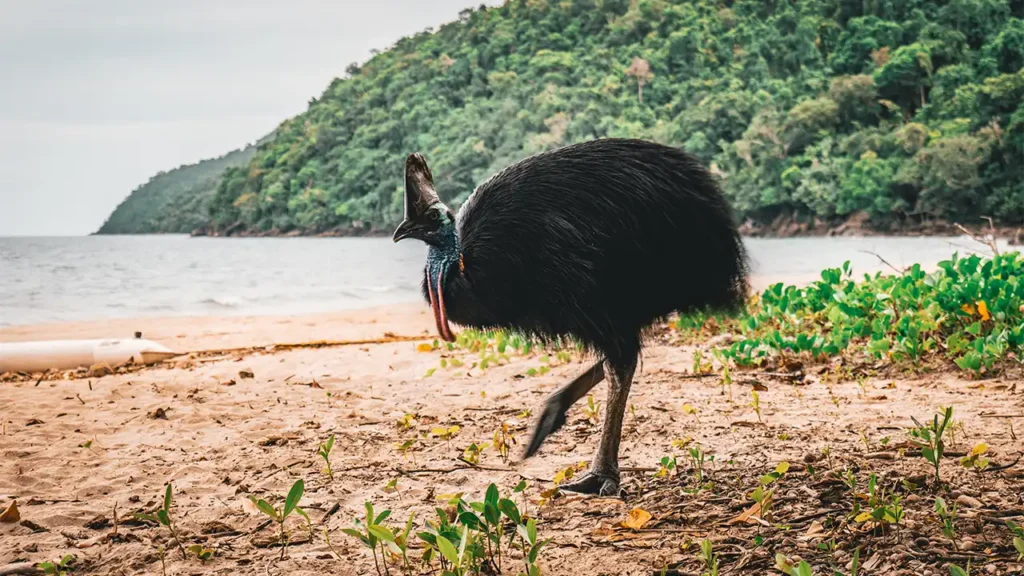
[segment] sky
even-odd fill
[[[81,235],[94,232],[122,199],[156,173],[238,149],[269,133],[283,120],[305,110],[311,98],[319,97],[332,79],[343,75],[347,64],[368,60],[372,49],[384,50],[400,38],[456,19],[463,8],[502,3],[498,0],[176,0],[168,3],[151,0],[0,0],[0,235]]]

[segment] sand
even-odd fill
[[[540,561],[546,574],[651,574],[669,565],[668,574],[699,574],[696,543],[709,535],[730,573],[771,573],[776,551],[811,559],[821,575],[832,561],[842,569],[851,551],[822,552],[815,547],[831,539],[863,545],[873,574],[947,574],[946,562],[974,559],[976,573],[1007,574],[1020,570],[1003,517],[1024,521],[1024,465],[990,473],[970,472],[948,457],[941,468],[953,491],[946,498],[962,501],[958,552],[942,534],[933,510],[929,465],[905,445],[910,417],[927,418],[941,405],[954,405],[962,430],[949,450],[960,454],[985,441],[994,464],[1010,464],[1020,454],[1024,420],[1024,388],[1011,378],[971,381],[947,373],[835,383],[808,367],[801,379],[738,372],[730,391],[714,377],[692,377],[693,348],[676,343],[667,329],[648,348],[631,394],[622,451],[624,500],[561,495],[539,507],[538,500],[558,470],[592,457],[598,430],[577,405],[567,425],[531,460],[506,463],[488,449],[476,469],[459,460],[467,444],[488,440],[502,421],[524,442],[545,396],[587,366],[577,357],[538,376],[524,376],[543,364],[539,354],[513,355],[507,364],[466,370],[480,355],[466,352],[445,353],[464,362],[463,368],[439,368],[440,352],[417,352],[416,341],[236,353],[190,359],[131,373],[84,379],[0,382],[0,510],[16,500],[21,520],[0,525],[0,567],[76,554],[82,574],[161,574],[160,546],[166,546],[166,574],[375,574],[370,553],[340,531],[363,513],[364,500],[392,510],[397,525],[414,510],[422,520],[436,504],[436,495],[457,492],[477,500],[491,481],[505,492],[527,478],[529,511],[538,518],[541,535],[555,539]],[[387,334],[433,338],[429,309],[416,305],[303,317],[142,319],[0,329],[0,341],[130,334],[137,331],[178,351],[238,348],[286,342],[380,338]],[[864,492],[869,471],[896,490],[907,477],[926,486],[904,497],[907,510],[902,536],[873,532],[853,523],[832,533],[822,522],[848,513],[851,499],[826,475],[853,469]],[[286,524],[294,542],[280,562],[275,531],[248,502],[249,494],[277,501],[299,477],[307,484],[302,503],[316,525],[313,540],[297,518]],[[793,464],[777,495],[774,522],[790,529],[727,523],[751,503],[745,495],[782,460]],[[212,561],[183,560],[163,530],[131,520],[131,513],[154,510],[168,481],[174,484],[174,518],[185,544],[200,543],[216,552]],[[715,488],[695,493],[685,449],[672,448],[672,440],[688,438],[715,456],[707,468]],[[634,505],[649,511],[654,519],[638,533],[617,526]],[[324,474],[315,450],[332,433],[334,480]],[[658,460],[675,452],[680,467],[667,478],[652,477]],[[457,425],[462,428],[450,442],[429,435],[431,427]],[[419,441],[404,458],[394,446],[414,436]],[[760,419],[750,405],[753,384],[760,386]],[[416,417],[410,430],[396,424],[406,413]],[[333,553],[321,535],[324,525],[330,530]],[[384,490],[397,477],[397,491]],[[603,388],[594,391],[603,405]]]

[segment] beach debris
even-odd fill
[[[246,369],[242,370],[240,370],[238,374],[239,378],[244,379],[250,379],[254,378],[254,372],[250,370]]]
[[[7,523],[13,523],[18,522],[21,518],[20,513],[18,509],[16,500],[13,500],[4,511],[0,515],[0,522]]]
[[[167,408],[157,407],[154,411],[147,414],[147,417],[151,419],[161,419],[168,420],[167,412],[171,408]]]

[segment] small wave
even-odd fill
[[[243,303],[243,301],[240,297],[232,296],[221,296],[219,297],[213,297],[200,300],[201,304],[230,308],[240,307]]]

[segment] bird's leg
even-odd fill
[[[608,380],[608,393],[603,426],[596,455],[588,472],[577,480],[560,486],[561,490],[604,496],[617,496],[619,489],[619,475],[618,458],[623,420],[630,388],[636,365],[635,358],[629,365],[618,368],[612,366],[606,361],[605,370]]]
[[[527,459],[535,454],[545,439],[560,428],[566,422],[566,413],[571,406],[605,378],[602,359],[597,362],[586,371],[571,382],[556,391],[548,400],[536,426],[525,455]]]

